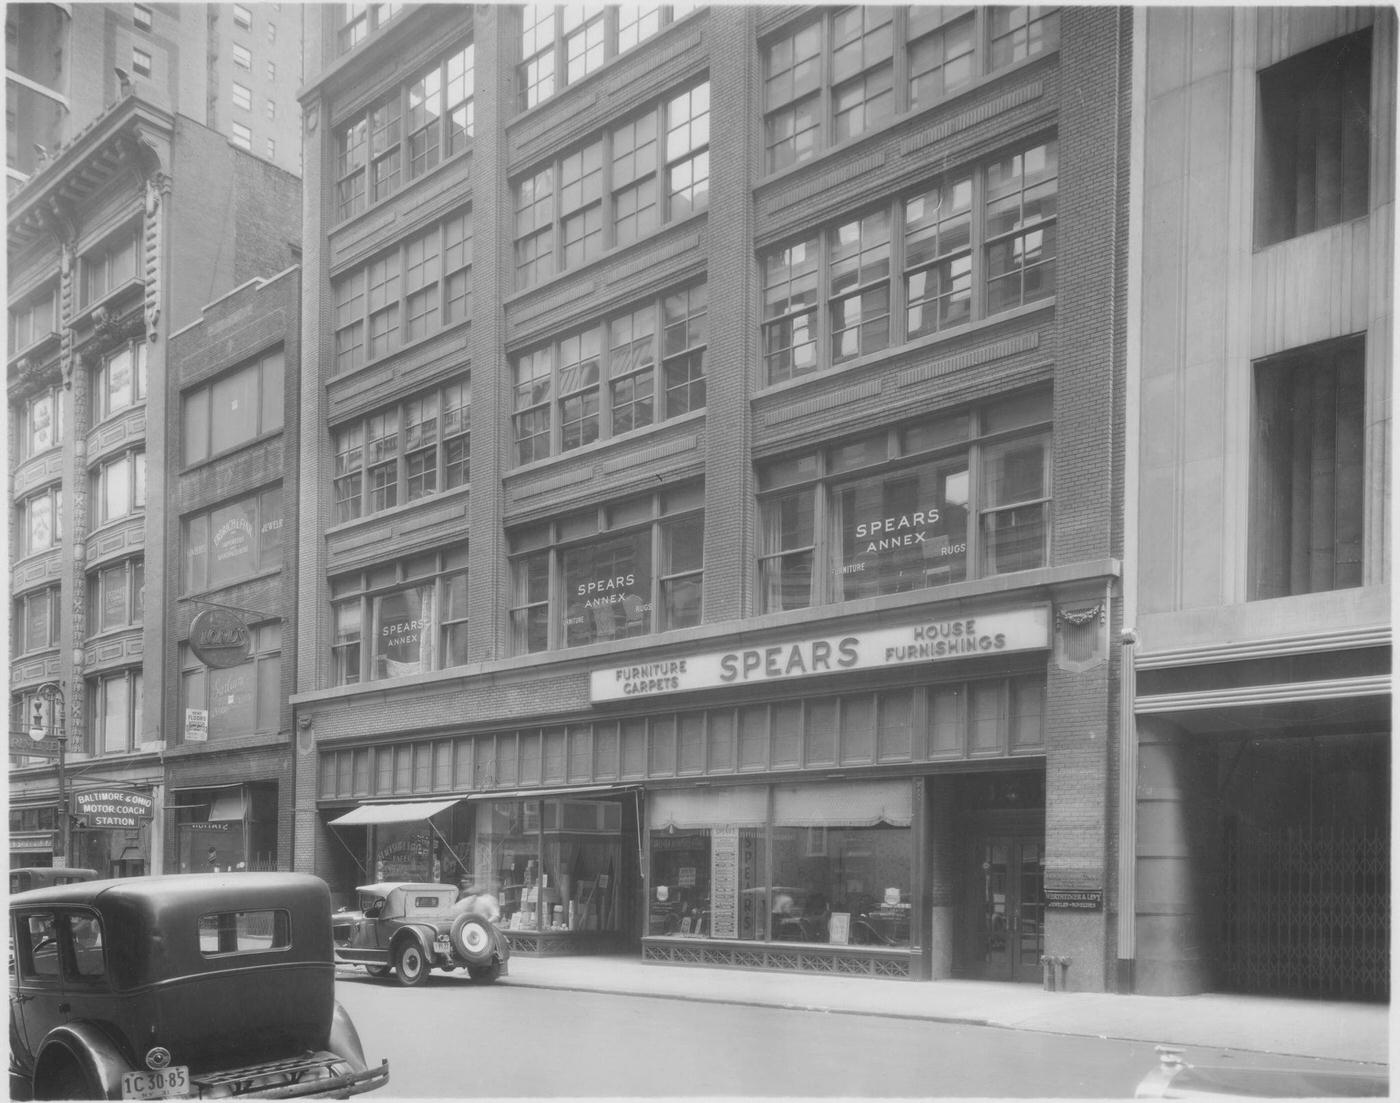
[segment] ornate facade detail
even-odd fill
[[[1100,625],[1105,622],[1105,608],[1102,602],[1088,609],[1071,611],[1060,608],[1056,608],[1056,616],[1057,624],[1079,627],[1087,624],[1096,619]]]
[[[1068,609],[1060,607],[1055,608],[1055,628],[1054,657],[1058,668],[1069,672],[1080,673],[1098,666],[1107,661],[1107,604],[1101,601],[1092,606]]]
[[[145,335],[149,343],[157,340],[161,306],[162,219],[160,215],[162,197],[169,194],[170,178],[162,173],[156,173],[146,179],[145,220],[143,230],[143,259]]]

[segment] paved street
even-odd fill
[[[513,986],[508,979],[488,988],[438,973],[419,990],[370,979],[357,971],[340,970],[336,993],[357,1024],[369,1059],[389,1058],[392,1078],[386,1094],[398,1098],[642,1097],[942,1097],[1128,1097],[1157,1059],[1148,1043],[872,1016]],[[1275,1063],[1300,1068],[1319,1066],[1305,1058],[1280,1058]],[[1222,1062],[1251,1060],[1246,1055],[1215,1052]]]

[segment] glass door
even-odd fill
[[[1043,952],[1043,839],[1038,836],[980,836],[973,841],[968,900],[972,907],[967,958],[971,974],[981,979],[1036,982],[1041,979],[1040,958]]]

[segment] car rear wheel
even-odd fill
[[[399,984],[406,986],[418,986],[425,981],[430,970],[430,966],[421,949],[415,942],[407,941],[399,950],[396,960],[396,971]]]
[[[450,932],[451,942],[458,955],[471,967],[489,965],[494,955],[494,937],[489,923],[480,916],[468,913],[456,917]]]
[[[473,982],[484,984],[494,983],[499,977],[501,973],[501,967],[499,961],[485,966],[468,966],[468,974]]]

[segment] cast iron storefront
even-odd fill
[[[334,856],[326,873],[341,900],[349,904],[354,885],[400,878],[446,881],[499,895],[509,938],[523,952],[577,952],[604,944],[631,949],[652,961],[907,977],[963,975],[1039,981],[1044,939],[1046,657],[1050,644],[1050,607],[1037,605],[840,636],[593,671],[592,716],[502,731],[399,739],[320,751],[319,805]]]

